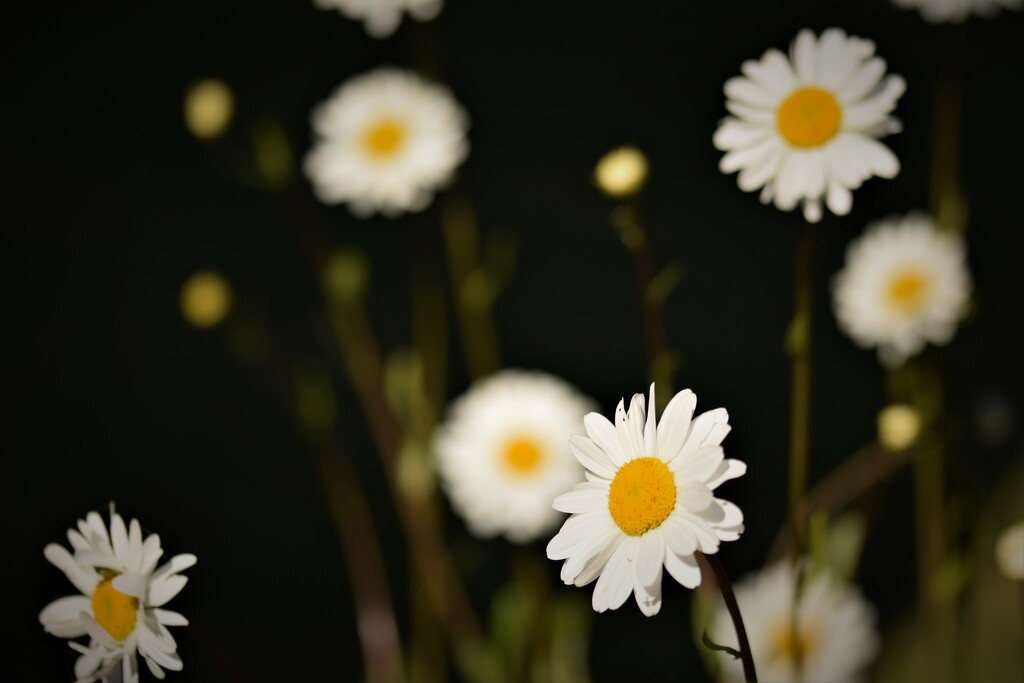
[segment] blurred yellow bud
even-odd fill
[[[878,439],[886,449],[896,451],[908,448],[916,441],[921,431],[921,419],[919,413],[910,406],[897,404],[889,406],[880,412],[877,419]]]
[[[183,316],[188,322],[197,327],[204,328],[213,327],[222,321],[230,311],[232,298],[230,284],[219,274],[212,271],[204,271],[192,275],[183,285],[180,296],[180,303]]]
[[[187,91],[184,104],[184,115],[186,126],[192,134],[201,139],[213,139],[223,134],[230,123],[233,114],[234,104],[232,92],[224,82],[214,79],[206,79],[193,84]]]
[[[369,268],[366,258],[361,252],[354,250],[339,250],[332,254],[328,259],[323,272],[323,283],[328,295],[335,300],[345,302],[357,300],[364,294],[369,277]]]
[[[627,198],[639,192],[645,183],[648,175],[648,163],[646,158],[639,149],[632,147],[621,147],[606,154],[597,164],[594,176],[596,184],[606,194],[615,198]]]

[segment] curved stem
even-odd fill
[[[757,679],[755,666],[741,614],[732,585],[723,566],[716,555],[706,555],[698,551],[695,555],[699,559],[703,559],[714,574],[736,632],[746,683],[756,683]]]

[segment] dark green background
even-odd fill
[[[903,164],[895,181],[873,180],[857,191],[850,216],[827,216],[816,232],[812,481],[873,436],[875,414],[884,401],[884,377],[872,353],[858,350],[835,328],[827,288],[848,244],[870,220],[927,206],[936,75],[951,65],[963,74],[962,176],[971,211],[967,240],[976,287],[976,312],[944,355],[955,450],[953,478],[970,501],[981,502],[1021,446],[1019,426],[995,440],[980,438],[975,415],[994,400],[1017,415],[1024,392],[1020,197],[1024,151],[1020,89],[1024,19],[1018,14],[956,27],[932,26],[883,2],[692,3],[663,0],[448,0],[440,19],[426,26],[406,22],[392,39],[373,42],[358,25],[303,0],[193,2],[21,3],[3,18],[5,148],[3,433],[4,609],[5,668],[16,680],[71,681],[73,654],[62,641],[44,634],[35,617],[47,602],[73,589],[41,555],[79,517],[112,501],[161,536],[166,552],[198,554],[189,585],[172,604],[194,622],[178,638],[186,669],[171,681],[245,680],[355,680],[361,670],[346,571],[312,457],[273,372],[240,357],[233,339],[244,330],[261,332],[272,355],[336,379],[339,429],[347,452],[365,478],[405,626],[406,564],[400,528],[390,512],[361,412],[324,341],[323,301],[296,242],[292,215],[272,195],[238,181],[234,168],[254,124],[278,119],[299,156],[309,146],[308,111],[343,80],[380,64],[413,65],[434,40],[440,45],[442,75],[472,117],[470,156],[459,183],[477,207],[484,237],[512,234],[520,247],[517,273],[495,308],[506,365],[547,369],[569,379],[610,411],[619,397],[646,388],[646,364],[638,298],[629,257],[607,222],[611,205],[587,181],[598,156],[628,141],[647,151],[653,170],[645,205],[657,265],[679,261],[686,276],[665,307],[671,342],[681,353],[680,385],[694,388],[703,408],[727,406],[734,428],[726,452],[749,463],[749,474],[722,490],[747,513],[747,533],[720,554],[735,577],[759,567],[784,515],[789,366],[780,346],[790,313],[797,216],[765,207],[718,171],[711,135],[724,113],[722,83],[769,47],[785,47],[800,28],[837,26],[876,41],[879,53],[909,84],[897,110],[906,130],[886,140]],[[365,249],[372,262],[371,314],[385,351],[407,345],[413,268],[442,269],[437,202],[422,216],[359,222],[341,207],[317,209],[342,244]],[[632,604],[594,619],[591,662],[595,681],[621,680],[642,670],[665,680],[703,679],[689,624],[689,592],[668,581],[662,615],[646,620]],[[913,593],[909,478],[904,471],[874,501],[884,521],[873,529],[859,579],[885,625],[911,605]],[[237,124],[224,142],[208,146],[191,138],[181,124],[181,98],[190,82],[209,75],[227,80],[237,96]],[[223,329],[197,332],[179,317],[178,288],[193,271],[219,269],[234,285],[239,308]],[[507,544],[467,540],[458,518],[449,516],[449,537],[481,558],[467,585],[480,608],[506,577]],[[449,369],[452,396],[467,386],[457,347]],[[292,200],[316,207],[304,179],[287,193]]]

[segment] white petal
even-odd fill
[[[724,458],[724,452],[720,446],[709,446],[701,448],[690,455],[682,455],[674,460],[669,466],[671,470],[677,474],[677,482],[681,483],[692,480],[705,483],[717,470]]]
[[[160,609],[153,609],[152,613],[159,623],[170,626],[187,626],[189,623],[186,617],[176,612]]]
[[[658,529],[653,529],[639,537],[638,548],[634,564],[637,584],[644,587],[652,586],[660,575],[660,571],[663,561],[665,549],[665,540]]]
[[[77,659],[74,668],[74,672],[77,679],[83,679],[93,675],[101,665],[104,653],[103,649],[99,647],[88,650]]]
[[[694,556],[690,555],[683,557],[679,557],[670,551],[667,551],[665,559],[665,567],[677,582],[688,588],[695,588],[701,584],[701,572]]]
[[[126,549],[126,568],[131,572],[138,572],[142,563],[143,555],[143,543],[141,527],[137,519],[132,519],[129,528],[128,542]]]
[[[606,479],[613,479],[616,473],[616,467],[611,461],[606,453],[602,450],[588,437],[581,435],[572,435],[569,440],[570,450],[580,463],[588,470]]]
[[[656,411],[655,394],[655,387],[653,382],[650,387],[650,392],[646,424],[644,428],[644,435],[643,439],[644,443],[644,454],[648,456],[656,456],[658,452],[657,439],[657,431],[655,415]]]
[[[712,503],[713,497],[708,487],[697,481],[689,480],[677,489],[681,504],[688,510],[692,512],[700,512],[704,510]]]
[[[61,570],[78,590],[84,595],[90,596],[99,580],[99,576],[93,571],[79,565],[65,548],[56,544],[48,544],[44,549],[44,555],[48,561]]]
[[[89,636],[108,649],[114,650],[119,647],[118,642],[112,638],[108,632],[94,620],[92,616],[83,611],[80,616],[84,628]]]
[[[149,595],[145,605],[152,607],[159,607],[165,604],[180,592],[187,582],[189,577],[177,574],[151,579],[148,591]]]
[[[732,479],[742,476],[746,473],[747,467],[744,462],[734,459],[725,459],[709,478],[706,483],[709,489],[713,490],[726,481]]]
[[[561,512],[570,513],[580,513],[597,512],[603,509],[607,509],[609,489],[599,484],[588,483],[584,485],[578,485],[571,491],[556,497],[552,504],[553,508]]]
[[[818,80],[818,57],[817,42],[813,33],[807,29],[803,29],[798,34],[791,49],[791,55],[796,75],[803,84],[814,83]]]
[[[852,207],[852,193],[845,187],[833,181],[829,183],[827,192],[826,201],[829,210],[836,215],[840,216],[847,215]]]
[[[724,91],[726,96],[752,107],[776,109],[778,103],[778,97],[749,79],[742,77],[734,77],[725,82]]]
[[[743,63],[741,70],[746,76],[773,94],[780,100],[795,89],[798,85],[796,77],[786,56],[777,49],[768,49],[759,61],[749,60]]]
[[[584,426],[588,436],[608,457],[616,468],[621,467],[628,459],[622,448],[620,443],[618,434],[615,428],[608,420],[598,413],[589,413],[584,418]]]
[[[670,401],[663,414],[658,428],[659,457],[667,463],[674,459],[682,448],[689,430],[691,418],[696,405],[696,398],[692,391],[687,389],[679,393]]]
[[[609,609],[616,609],[622,605],[632,591],[633,587],[633,572],[632,563],[635,557],[637,544],[635,538],[629,537],[621,543],[606,564],[596,584],[592,598],[593,609],[598,612],[603,612]]]
[[[167,652],[161,639],[143,624],[136,631],[140,652],[145,656],[152,659],[161,666],[169,670],[178,671],[182,669],[182,662],[175,652]]]
[[[661,580],[663,567],[662,558],[658,558],[656,576],[651,584],[647,585],[643,585],[638,582],[634,587],[634,595],[637,603],[644,615],[650,617],[655,615],[660,611],[662,600]]]
[[[128,549],[128,536],[126,527],[122,518],[119,514],[115,513],[112,515],[111,530],[111,538],[114,554],[118,560],[127,565]]]
[[[192,554],[180,554],[173,557],[155,571],[151,577],[151,580],[170,574],[176,573],[184,570],[196,564],[197,560],[196,556]]]
[[[75,638],[87,634],[81,622],[80,613],[91,609],[91,599],[84,596],[67,596],[56,600],[47,605],[40,613],[38,618],[46,631],[56,636],[66,638]]]
[[[681,556],[692,555],[698,548],[696,533],[686,521],[676,516],[670,515],[659,528],[661,530],[667,546],[675,554]]]
[[[147,581],[145,576],[138,574],[126,574],[115,576],[112,581],[112,587],[117,591],[123,594],[144,600],[146,596]]]

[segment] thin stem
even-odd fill
[[[789,489],[789,519],[792,538],[791,549],[791,558],[795,564],[802,552],[805,532],[804,513],[801,506],[807,486],[808,455],[809,449],[811,372],[812,274],[813,226],[805,222],[801,227],[799,236],[796,262],[795,313],[789,332],[788,346],[792,361],[791,415],[790,434]]]
[[[745,628],[732,585],[724,568],[716,555],[706,555],[698,551],[696,557],[705,562],[714,574],[736,632],[746,683],[757,683],[756,670]]]

